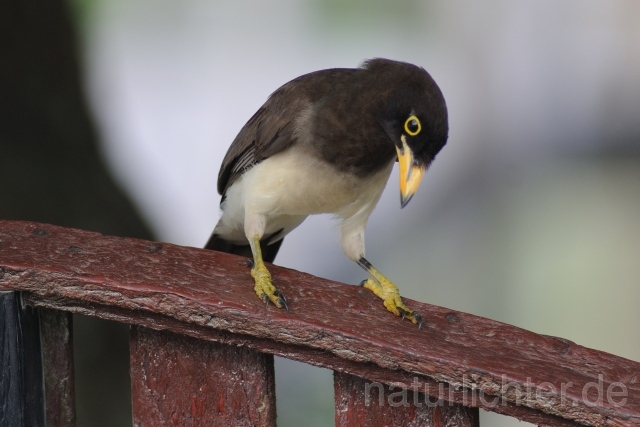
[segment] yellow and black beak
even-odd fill
[[[407,205],[417,190],[426,169],[426,164],[421,165],[415,160],[413,152],[406,142],[406,138],[403,134],[401,138],[402,143],[402,147],[396,147],[398,157],[400,177],[400,184],[401,206],[403,208]]]

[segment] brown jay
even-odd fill
[[[436,83],[425,70],[412,64],[384,59],[371,59],[356,69],[327,69],[300,76],[277,89],[245,125],[232,143],[223,161],[218,178],[222,215],[205,248],[253,257],[251,274],[255,281],[255,291],[259,298],[280,308],[287,308],[286,298],[274,285],[264,262],[273,262],[284,237],[312,214],[331,213],[340,220],[341,242],[344,253],[368,272],[370,277],[361,284],[382,299],[387,310],[420,325],[422,317],[403,303],[397,287],[373,266],[365,257],[364,236],[366,223],[383,191],[395,161],[399,161],[401,206],[405,207],[416,191],[424,172],[447,141],[448,131],[447,109],[444,98]]]

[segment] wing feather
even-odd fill
[[[299,116],[339,84],[344,82],[356,69],[330,69],[307,74],[292,80],[275,91],[264,104],[249,120],[241,130],[232,143],[223,161],[219,172],[217,189],[219,193],[224,196],[225,192],[242,173],[261,161],[287,148],[296,142],[297,135],[296,128],[296,121]]]
[[[310,103],[309,97],[293,95],[291,88],[295,80],[277,90],[243,127],[232,143],[223,161],[218,178],[218,192],[223,195],[232,183],[247,170],[264,159],[283,150],[295,142],[294,122],[297,117]]]

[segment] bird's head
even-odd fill
[[[406,206],[416,192],[426,170],[447,141],[448,133],[447,107],[443,95],[435,82],[425,70],[412,64],[379,59],[366,61],[362,68],[371,72],[387,83],[377,87],[385,87],[381,100],[377,119],[395,146],[399,165],[401,206]]]

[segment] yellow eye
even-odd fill
[[[420,121],[415,115],[411,115],[405,122],[404,127],[405,130],[409,136],[415,136],[420,133],[421,129],[421,125]]]

